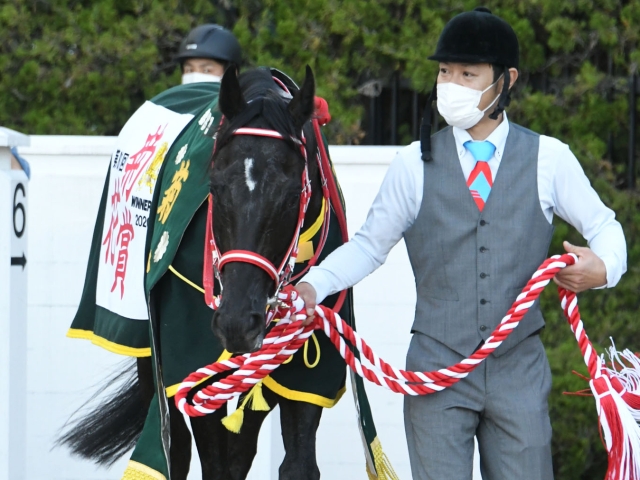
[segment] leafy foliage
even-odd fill
[[[428,93],[435,77],[436,65],[428,60],[443,26],[454,14],[479,6],[476,0],[133,0],[16,0],[0,5],[0,124],[33,134],[116,134],[129,116],[146,99],[179,82],[180,73],[171,59],[180,41],[192,26],[212,20],[233,29],[243,47],[248,64],[279,67],[297,79],[303,78],[305,64],[313,66],[318,82],[318,94],[329,100],[334,121],[328,126],[331,143],[356,144],[363,138],[362,123],[365,102],[357,89],[370,79],[388,80],[396,70],[418,91]],[[509,111],[510,119],[541,133],[554,136],[569,144],[605,203],[615,210],[628,238],[629,270],[615,290],[588,291],[579,298],[587,330],[602,352],[612,335],[620,346],[640,349],[637,315],[640,306],[638,261],[640,257],[640,204],[636,191],[622,190],[629,136],[627,79],[640,60],[639,40],[640,0],[493,0],[488,6],[514,26],[522,47],[521,73]],[[560,311],[555,293],[548,289],[542,301],[548,324],[543,336],[549,355],[554,381],[550,404],[554,434],[554,461],[558,479],[602,479],[607,459],[600,441],[593,399],[561,395],[588,386],[570,372],[573,368],[585,372],[578,350]],[[562,252],[561,240],[585,244],[578,232],[559,221],[551,252]],[[402,143],[411,141],[407,128],[403,128]]]
[[[21,0],[0,5],[0,73],[0,124],[33,134],[116,134],[131,114],[148,98],[179,82],[172,58],[182,37],[199,18],[215,16],[215,7],[205,0],[182,1],[120,0],[95,1],[79,0]]]

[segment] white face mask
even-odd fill
[[[482,91],[477,90],[454,83],[441,83],[437,85],[437,107],[439,112],[448,124],[465,130],[469,129],[476,125],[483,117],[485,112],[495,104],[499,97],[499,95],[483,110],[478,109],[483,94],[493,87],[502,77]]]
[[[187,84],[205,82],[220,82],[222,77],[220,76],[208,74],[197,72],[189,72],[191,73],[186,73],[182,75],[182,85]]]

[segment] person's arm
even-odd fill
[[[365,223],[351,240],[334,251],[318,266],[311,268],[310,272],[297,284],[296,289],[305,302],[308,314],[312,315],[315,305],[332,294],[353,286],[383,264],[393,246],[397,244],[405,232],[413,223],[419,210],[422,196],[423,168],[418,145],[413,144],[400,151],[389,167],[379,191],[370,209]]]
[[[615,286],[626,271],[626,245],[622,227],[615,219],[615,213],[603,203],[591,185],[576,157],[565,144],[549,137],[541,137],[541,149],[545,148],[546,154],[554,156],[555,171],[553,177],[553,191],[554,213],[576,228],[587,241],[589,248],[574,246],[564,241],[566,252],[578,254],[579,260],[575,265],[563,269],[555,278],[557,284],[572,291],[579,292],[589,289]]]

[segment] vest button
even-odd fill
[[[482,253],[486,253],[484,252],[488,251],[488,248],[487,248],[483,246],[482,245],[479,249],[479,251]]]
[[[484,331],[488,328],[484,325],[482,325],[478,328],[482,331]]]
[[[482,220],[479,222],[481,226],[484,226],[488,224],[489,223],[484,220]]]
[[[480,302],[481,305],[484,305],[489,302],[485,299],[481,299]]]
[[[483,272],[478,276],[483,279],[487,277],[487,274]]]

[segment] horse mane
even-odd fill
[[[273,129],[282,135],[284,141],[297,151],[300,149],[294,141],[300,137],[300,132],[297,132],[291,115],[288,111],[289,100],[283,96],[284,90],[274,81],[271,72],[267,69],[259,68],[242,73],[239,77],[239,81],[243,97],[247,104],[245,109],[229,121],[226,117],[219,128],[216,139],[216,152],[232,138],[235,129],[245,127],[253,120],[259,118],[266,124],[265,128]]]

